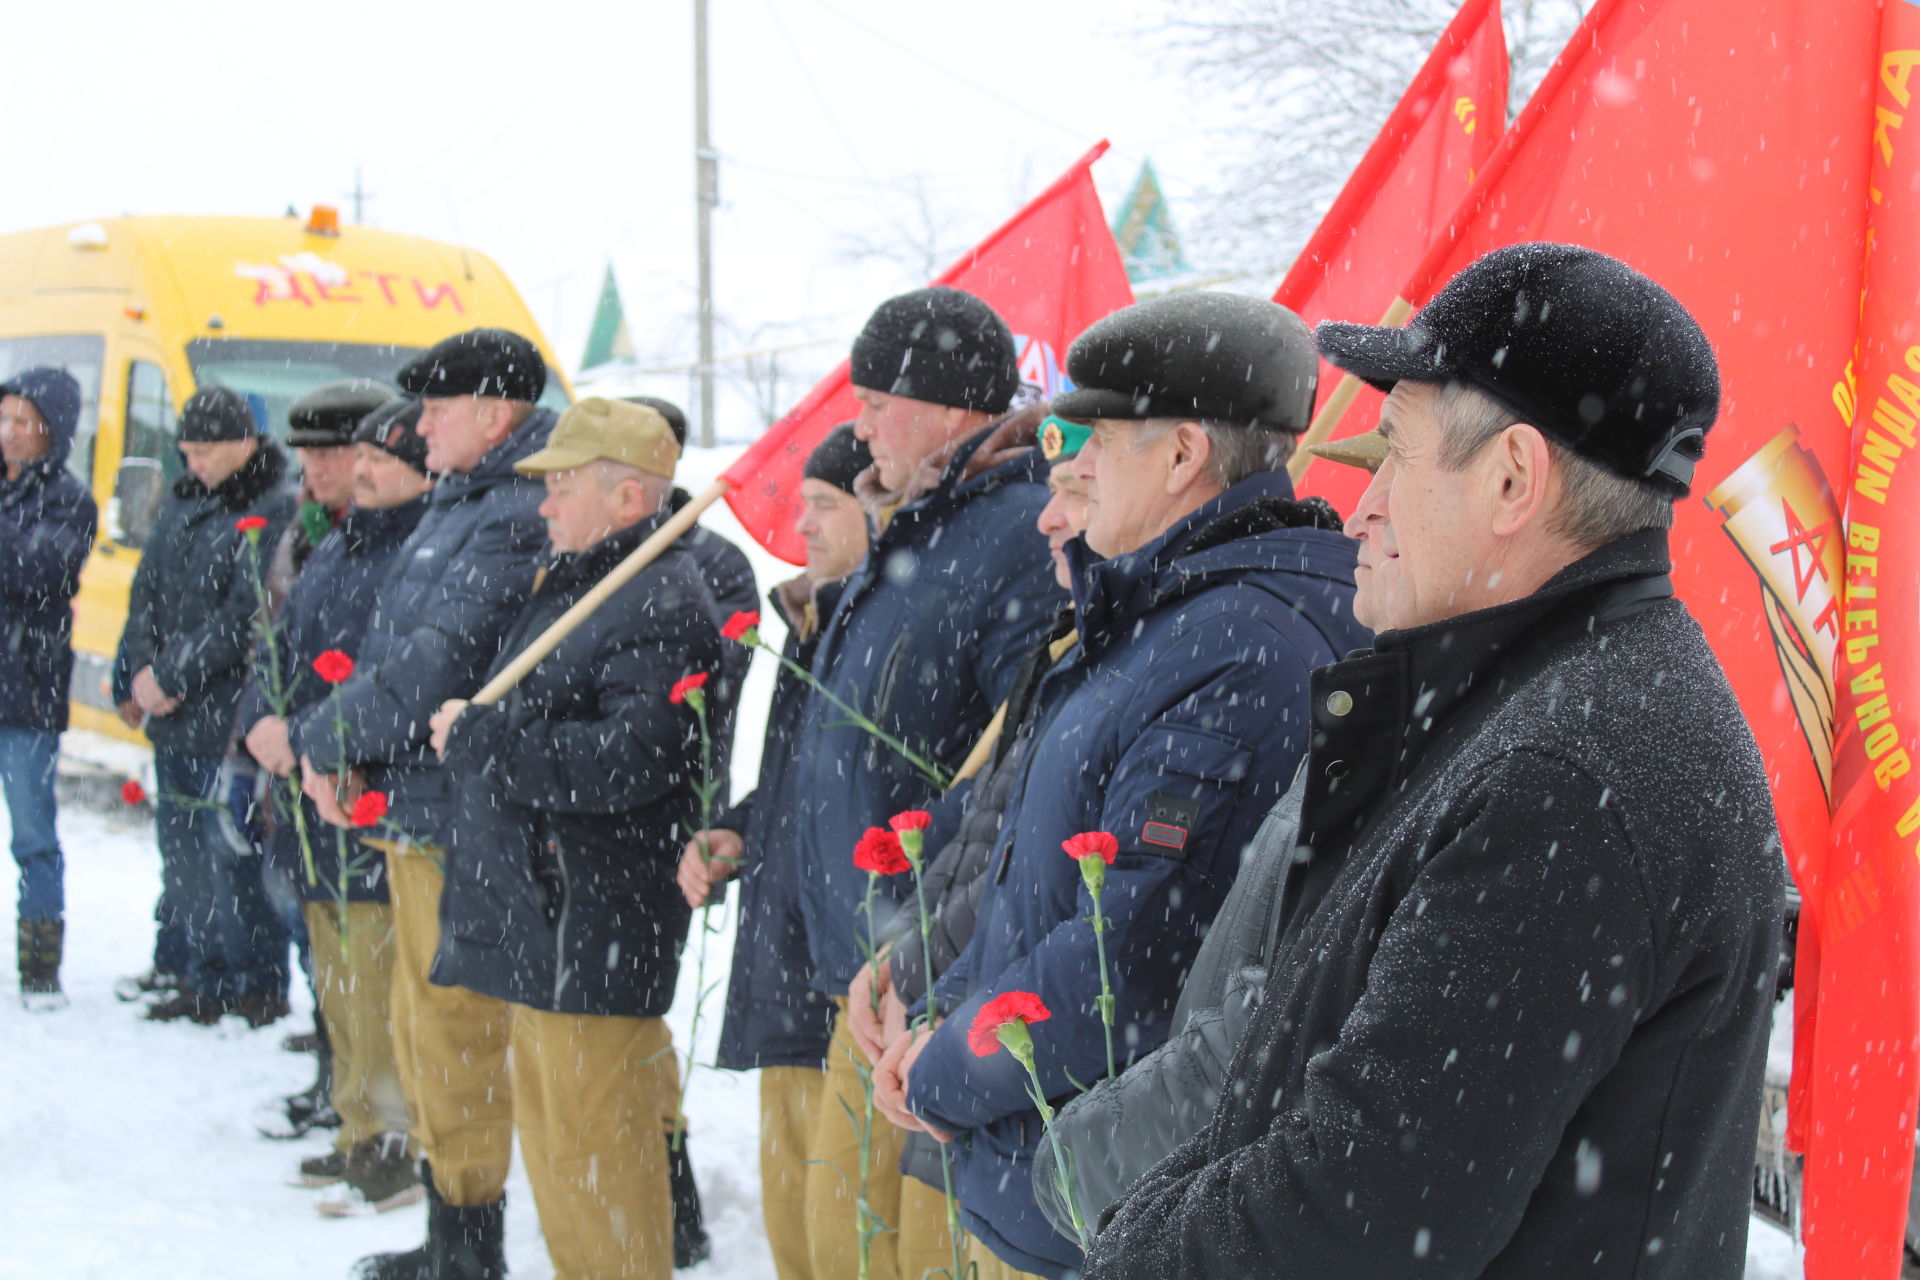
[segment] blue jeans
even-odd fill
[[[56,831],[55,769],[59,739],[56,733],[13,727],[0,727],[0,787],[4,788],[10,818],[12,854],[20,870],[18,918],[23,921],[59,921],[64,915],[64,862]]]
[[[156,914],[161,929],[155,964],[165,948],[176,945],[185,953],[180,972],[186,989],[208,998],[230,1002],[255,992],[284,996],[287,983],[287,933],[271,902],[261,878],[262,860],[254,850],[235,851],[221,832],[219,815],[210,805],[224,805],[226,796],[216,794],[222,757],[191,755],[155,749],[157,835],[162,861],[162,894]]]

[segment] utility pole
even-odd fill
[[[356,225],[364,223],[364,204],[371,194],[364,189],[361,166],[355,165],[355,181],[353,190],[351,194],[354,210],[353,220]]]
[[[699,443],[708,449],[715,445],[714,311],[712,276],[712,211],[718,201],[717,182],[718,157],[712,148],[709,125],[708,27],[708,0],[694,0],[696,173],[697,188]]]

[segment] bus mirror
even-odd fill
[[[131,548],[139,548],[150,535],[166,492],[166,481],[161,462],[148,458],[125,458],[119,467],[110,509],[108,526],[115,540]]]

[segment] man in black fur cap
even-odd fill
[[[1718,662],[1668,580],[1672,504],[1687,492],[1720,401],[1715,356],[1697,323],[1666,290],[1612,258],[1572,246],[1527,243],[1492,253],[1463,271],[1403,330],[1324,323],[1318,341],[1327,359],[1389,392],[1377,431],[1322,451],[1375,473],[1345,529],[1361,545],[1356,614],[1380,633],[1373,648],[1314,673],[1308,754],[1263,992],[1203,1129],[1139,1179],[1104,1218],[1083,1272],[1091,1280],[1235,1275],[1675,1278],[1733,1280],[1744,1272],[1754,1146],[1780,936],[1783,867],[1763,763]]]

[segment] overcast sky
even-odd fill
[[[19,5],[9,14],[0,102],[11,125],[0,229],[13,230],[120,213],[261,214],[330,201],[348,212],[356,164],[364,173],[369,224],[475,246],[504,265],[568,365],[578,361],[605,263],[613,262],[641,353],[664,359],[693,352],[692,0],[468,6],[354,0],[298,5],[252,3]],[[1148,155],[1177,200],[1209,181],[1225,119],[1203,119],[1177,68],[1141,30],[1169,10],[1167,0],[977,0],[966,7],[864,0],[711,0],[713,135],[723,159],[716,249],[718,310],[739,332],[719,339],[721,351],[852,330],[874,302],[918,281],[902,262],[849,262],[848,243],[916,222],[914,190],[924,188],[955,249],[983,235],[1103,135],[1115,147],[1095,170],[1111,213]]]

